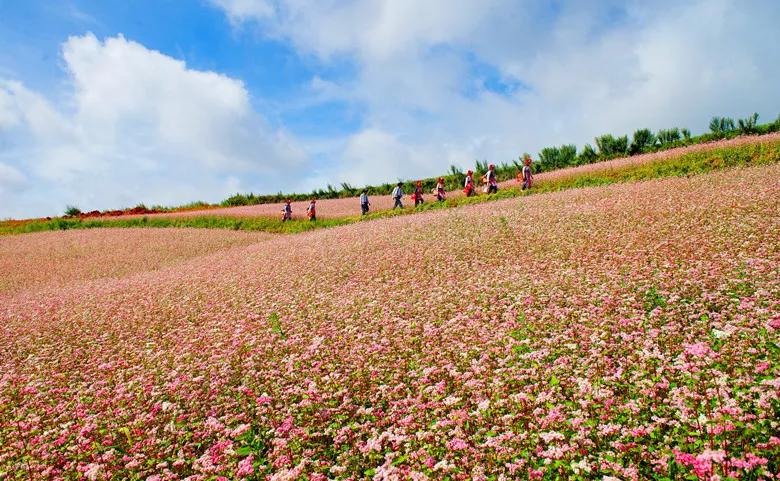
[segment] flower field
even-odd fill
[[[189,259],[232,247],[245,245],[273,237],[267,233],[219,232],[189,229],[170,229],[163,234],[147,229],[114,230],[101,228],[98,232],[74,231],[44,232],[21,236],[0,236],[0,271],[3,275],[0,279],[0,296],[26,290],[63,286],[79,281],[126,277],[132,274],[159,269]],[[46,262],[45,270],[40,264],[44,258]]]
[[[285,480],[713,479],[778,479],[780,466],[780,165],[771,165],[597,188],[571,190],[397,217],[286,236],[257,238],[257,242],[199,252],[151,272],[128,275],[83,276],[44,291],[23,288],[3,296],[0,310],[0,479]],[[41,272],[56,272],[45,253],[69,234],[57,232],[30,247],[41,251]],[[148,251],[168,245],[169,230],[148,230]],[[87,238],[105,232],[130,240],[138,231],[80,231]]]

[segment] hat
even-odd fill
[[[495,165],[493,164],[489,164],[489,168],[488,166],[489,169],[494,169],[495,167]]]
[[[468,175],[470,175],[474,172],[473,171],[469,169],[467,172]]]

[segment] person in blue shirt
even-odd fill
[[[392,196],[394,200],[394,204],[393,209],[398,208],[403,208],[402,200],[401,200],[404,194],[402,186],[403,186],[403,182],[399,182],[393,191]]]
[[[362,215],[364,215],[368,214],[369,210],[370,204],[366,189],[364,189],[361,194],[360,197],[360,202]]]

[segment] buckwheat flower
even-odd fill
[[[729,337],[731,333],[728,332],[723,330],[716,329],[712,329],[712,335],[717,339],[724,339]]]
[[[571,463],[571,467],[574,473],[578,475],[582,473],[591,473],[591,467],[587,460],[588,459],[583,458],[578,461]]]
[[[103,465],[94,463],[93,464],[89,464],[84,472],[84,476],[91,481],[95,481],[101,479],[102,475]]]
[[[468,444],[463,440],[459,438],[454,438],[447,443],[447,447],[452,450],[456,451],[459,450],[463,450],[468,448]]]
[[[235,474],[237,478],[238,477],[243,477],[248,476],[254,473],[254,469],[253,464],[254,458],[252,453],[247,456],[238,463],[238,468]]]

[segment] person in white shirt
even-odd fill
[[[282,219],[283,222],[292,220],[292,213],[291,202],[288,198],[288,200],[286,200],[282,210],[283,214]]]
[[[498,188],[497,177],[496,178],[495,168],[494,164],[490,164],[487,172],[485,176],[487,185],[487,193],[489,194],[497,192]]]
[[[474,189],[473,172],[470,170],[468,170],[465,180],[464,187],[464,193],[467,197],[474,194]]]
[[[394,200],[394,204],[393,209],[398,208],[404,208],[401,200],[404,194],[402,187],[404,183],[399,182],[393,191],[392,196]]]
[[[364,189],[361,194],[360,197],[360,203],[361,207],[362,215],[366,215],[368,213],[370,204],[369,199],[367,194],[367,190]]]

